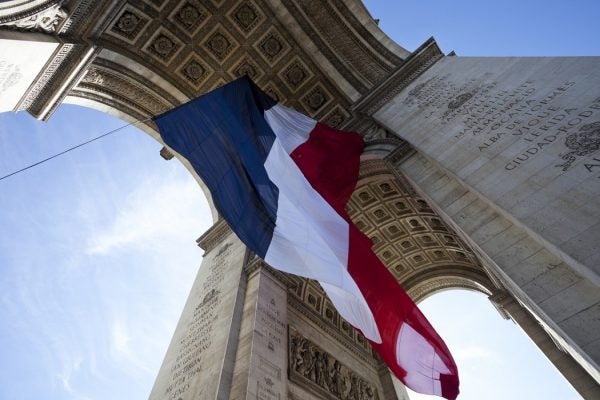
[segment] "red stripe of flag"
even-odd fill
[[[382,344],[370,342],[396,376],[410,387],[406,380],[407,376],[419,372],[407,370],[397,363],[396,346],[402,325],[407,323],[432,347],[439,358],[450,370],[450,374],[440,374],[441,395],[450,400],[457,398],[459,385],[457,368],[446,345],[390,272],[373,252],[371,240],[354,226],[345,210],[345,206],[357,184],[360,164],[360,155],[364,147],[364,143],[360,134],[343,132],[318,123],[307,141],[300,145],[290,155],[312,186],[350,225],[348,265],[348,270],[363,294],[373,314],[382,338]],[[436,394],[433,379],[431,391],[421,388],[411,388],[421,392]]]

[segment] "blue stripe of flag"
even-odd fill
[[[165,143],[188,160],[210,191],[216,208],[232,229],[245,244],[258,255],[264,258],[272,238],[277,212],[278,188],[270,180],[264,167],[264,163],[275,139],[275,135],[264,118],[264,111],[275,105],[274,101],[264,93],[247,77],[243,77],[154,118]]]

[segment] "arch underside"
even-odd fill
[[[417,302],[439,291],[455,288],[476,290],[494,298],[508,293],[496,277],[498,270],[485,265],[450,224],[429,205],[400,173],[396,156],[411,146],[373,121],[371,115],[443,56],[432,39],[411,54],[393,42],[381,31],[360,0],[131,0],[116,2],[88,0],[12,0],[0,4],[0,34],[6,30],[29,36],[31,41],[43,39],[58,43],[55,51],[21,98],[14,110],[23,110],[40,119],[48,119],[62,102],[74,103],[100,110],[131,122],[162,143],[151,118],[242,75],[248,75],[264,90],[277,100],[332,126],[362,133],[368,146],[362,162],[360,181],[348,205],[348,212],[359,228],[373,240],[374,250],[397,280]],[[286,276],[291,282],[289,300],[324,330],[369,354],[370,348],[363,337],[342,320],[316,282]],[[164,146],[161,155],[168,159],[175,156],[185,165],[204,191],[210,203],[210,194],[185,160]],[[214,221],[219,216],[211,203]]]
[[[54,80],[50,79],[37,91],[55,93],[22,102],[22,108],[46,119],[61,101],[70,102],[98,109],[131,122],[138,121],[139,127],[161,143],[155,127],[150,118],[242,75],[248,75],[264,90],[277,100],[332,126],[360,131],[371,145],[384,141],[363,164],[361,180],[348,206],[348,211],[360,229],[373,239],[375,252],[409,293],[421,298],[440,288],[439,280],[447,279],[444,287],[464,287],[490,294],[497,289],[471,250],[383,158],[403,142],[375,124],[368,116],[355,112],[353,105],[405,63],[409,53],[393,42],[381,31],[360,1],[331,0],[323,2],[300,0],[133,0],[122,2],[97,2],[81,0],[68,2],[63,17],[54,23],[54,33],[64,41],[71,37],[86,39],[61,48],[64,58],[53,61],[65,71]],[[56,0],[35,3],[44,10],[60,5]],[[184,160],[174,154],[186,165],[205,192],[210,203],[210,195],[198,177]],[[89,60],[82,65],[76,59],[83,54],[89,54]],[[3,21],[15,19],[5,12]],[[31,17],[37,9],[31,8],[26,14]],[[219,217],[212,206],[214,220]]]
[[[53,69],[62,71],[33,86],[20,107],[41,118],[48,118],[62,101],[98,109],[130,122],[139,121],[140,128],[162,143],[150,118],[242,75],[248,75],[265,91],[279,101],[332,126],[362,133],[372,150],[362,164],[360,181],[348,205],[348,212],[359,228],[374,241],[374,250],[394,276],[417,301],[437,291],[452,288],[468,288],[490,295],[499,289],[488,275],[475,254],[384,158],[404,142],[375,124],[369,116],[355,111],[354,105],[405,63],[410,54],[387,38],[359,0],[330,0],[321,2],[304,0],[134,0],[119,2],[99,2],[88,0],[68,1],[69,15],[55,25],[55,35],[65,42],[55,53]],[[358,347],[369,349],[364,339],[340,319],[328,299],[314,282],[293,278],[296,282],[292,295],[310,309],[333,330],[351,338]],[[201,181],[185,161],[170,151],[184,163],[211,200]],[[57,1],[40,2],[45,7],[56,5]],[[79,38],[75,43],[68,43],[71,37]],[[214,220],[219,217],[212,206]]]

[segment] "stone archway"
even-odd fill
[[[562,337],[572,346],[571,355],[581,354],[594,372],[598,346],[577,336],[576,328],[559,325],[558,317],[549,317],[547,308],[537,307],[544,301],[531,299],[536,287],[521,290],[525,283],[508,279],[499,265],[479,246],[456,216],[450,217],[435,194],[435,186],[419,173],[419,168],[427,167],[429,160],[403,140],[402,128],[387,132],[372,118],[383,106],[394,107],[393,99],[422,74],[444,57],[434,41],[430,40],[412,54],[387,38],[359,0],[318,2],[301,0],[136,0],[117,2],[38,0],[31,2],[13,0],[0,5],[0,39],[26,43],[44,43],[45,53],[37,55],[27,70],[17,70],[8,60],[0,60],[3,69],[12,68],[1,83],[19,90],[10,92],[12,109],[27,111],[39,119],[48,119],[61,102],[81,104],[107,112],[129,121],[141,121],[142,130],[161,141],[149,117],[167,110],[240,75],[247,74],[276,99],[334,126],[362,133],[369,144],[365,157],[360,185],[350,204],[350,213],[376,243],[376,251],[397,278],[417,299],[443,287],[466,287],[493,295],[509,292]],[[215,249],[227,236],[227,229],[218,225],[199,241],[208,249]],[[584,318],[589,297],[581,300],[572,295],[577,308],[570,317]],[[319,302],[311,302],[308,291],[301,291],[301,299],[309,309]],[[320,319],[330,319],[324,299],[319,307]],[[394,127],[393,117],[376,115],[377,120]],[[565,255],[554,247],[547,245],[548,253]],[[167,159],[175,154],[165,148],[160,153]],[[524,233],[533,242],[539,241],[539,235]],[[346,334],[361,347],[360,336]],[[410,90],[417,98],[423,86]],[[582,278],[588,292],[590,285]]]

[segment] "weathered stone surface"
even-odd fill
[[[471,58],[449,57],[440,61],[375,114],[376,118],[390,129],[401,133],[402,138],[440,165],[446,171],[457,176],[464,184],[490,201],[499,209],[517,218],[520,223],[553,246],[560,256],[571,259],[573,267],[596,283],[600,282],[600,266],[586,263],[590,248],[598,248],[598,239],[591,235],[577,236],[600,224],[600,209],[595,199],[600,192],[598,177],[592,166],[600,148],[600,58]],[[422,175],[412,175],[416,180],[423,181]]]
[[[246,249],[231,232],[221,243],[206,254],[162,365],[150,396],[150,400],[179,399],[214,399],[223,386],[229,387],[227,371],[232,369],[231,350],[234,355],[237,344],[237,335],[233,334],[240,322],[240,317],[236,310],[236,303],[240,302],[243,295],[243,287],[240,282]]]
[[[544,324],[544,329],[524,330],[534,338],[548,336],[539,346],[559,363],[562,346],[595,375],[600,347],[597,278],[600,263],[598,205],[600,162],[598,154],[599,58],[525,59],[485,59],[445,58],[432,38],[411,55],[384,35],[359,0],[316,2],[293,0],[174,1],[148,0],[118,2],[68,1],[68,14],[57,12],[59,1],[40,1],[0,12],[0,111],[18,108],[44,120],[65,99],[109,112],[127,120],[144,120],[247,73],[271,96],[333,126],[360,131],[367,142],[358,187],[347,208],[359,228],[373,239],[374,249],[395,276],[417,299],[448,288],[466,288],[490,294],[507,290]],[[224,398],[335,399],[340,394],[310,389],[311,379],[287,381],[285,323],[376,388],[381,397],[395,398],[388,371],[374,357],[367,341],[341,318],[316,283],[296,278],[284,289],[281,277],[265,268],[242,276],[245,249],[221,222],[199,242],[207,254],[150,398],[155,399]],[[35,32],[19,38],[35,42],[44,51],[10,51],[3,45],[15,29],[41,29],[53,35],[41,38]],[[145,131],[160,141],[152,122],[146,122]],[[579,372],[566,376],[579,380]],[[401,132],[404,142],[392,132]]]
[[[56,40],[47,36],[27,34],[9,31],[0,31],[0,112],[13,111],[25,95],[31,83],[43,69],[45,65],[49,62],[60,43]]]

